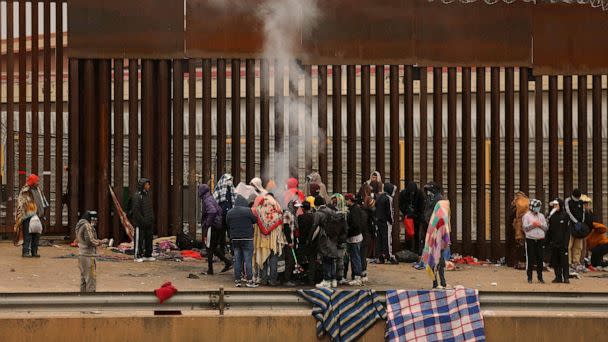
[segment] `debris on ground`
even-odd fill
[[[400,262],[411,263],[418,261],[419,257],[418,254],[408,250],[403,250],[396,253],[395,254],[396,259]]]
[[[201,278],[197,275],[192,273],[190,273],[187,278],[190,279],[199,279]]]

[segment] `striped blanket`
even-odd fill
[[[311,290],[299,290],[298,293],[308,301],[314,305],[312,313],[317,321],[317,336],[322,337],[326,332],[333,341],[344,342],[353,341],[361,336],[379,319],[386,320],[386,310],[380,301],[377,293],[372,290],[357,290],[353,291],[324,289],[313,289]]]
[[[420,290],[416,291],[392,290],[387,292],[387,307],[388,319],[386,337],[388,341],[451,341],[455,342],[468,341],[485,341],[484,324],[479,305],[478,291],[474,289],[466,289],[461,286],[453,290],[437,291]]]

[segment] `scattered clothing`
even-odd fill
[[[203,260],[203,258],[199,252],[191,250],[182,250],[180,253],[182,257],[187,258],[192,258],[198,260]]]
[[[485,341],[484,323],[480,308],[478,290],[459,287],[453,290],[439,291],[417,290],[419,291],[393,290],[387,291],[387,312],[388,318],[386,336],[387,341]]]
[[[379,294],[372,290],[361,290],[353,291],[335,290],[324,288],[323,289],[303,290],[297,291],[304,299],[313,304],[312,316],[316,319],[317,335],[320,339],[326,333],[332,341],[342,342],[355,341],[365,333],[368,329],[374,325],[377,320],[385,320],[387,316],[386,311],[380,300]]]
[[[166,282],[159,288],[154,291],[156,296],[159,300],[160,305],[161,304],[165,301],[169,299],[176,293],[177,293],[177,289],[173,286],[171,282]]]

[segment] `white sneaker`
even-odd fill
[[[337,288],[338,286],[338,284],[337,279],[336,281],[335,279],[331,281],[331,287],[333,288]]]
[[[140,263],[144,261],[144,258],[138,258],[134,259],[134,261]]]
[[[321,283],[317,284],[316,283],[316,288],[331,288],[332,282],[330,281],[323,280]]]
[[[363,284],[360,276],[355,276],[355,279],[349,282],[348,284],[352,286],[362,286]]]
[[[361,280],[362,284],[365,284],[369,282],[369,278],[366,276],[362,277],[361,276]]]
[[[144,258],[145,261],[153,262],[156,261],[156,258],[152,257],[147,257],[149,258]]]
[[[248,281],[247,283],[246,281],[246,287],[249,288],[257,288],[259,285],[252,281]]]
[[[347,285],[351,282],[345,278],[341,279],[338,283],[340,285]]]

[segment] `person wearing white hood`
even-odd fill
[[[252,179],[249,184],[254,188],[257,196],[263,196],[269,193],[268,192],[264,187],[263,187],[261,178],[256,177]]]

